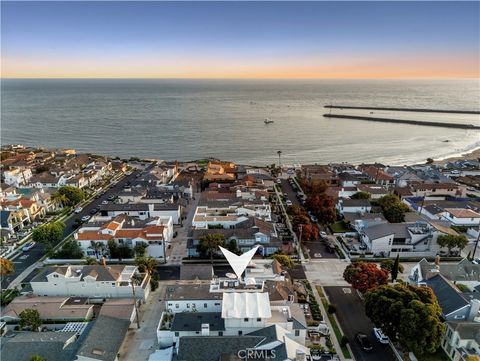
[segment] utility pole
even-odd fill
[[[480,241],[480,226],[478,230],[478,235],[476,241],[475,240],[475,245],[473,250],[472,259],[473,260],[475,259],[475,255],[478,245]]]
[[[137,302],[135,292],[135,288],[133,276],[132,275],[131,283],[132,287],[132,291],[134,302],[135,311],[136,315],[137,324],[137,328],[140,329],[139,315],[138,310]]]
[[[302,235],[303,224],[300,224],[299,227],[299,241],[298,239],[299,245],[301,245],[301,241]]]

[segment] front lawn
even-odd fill
[[[329,225],[329,227],[333,234],[334,233],[345,233],[350,231],[350,230],[347,225],[343,220],[339,221],[338,221]]]

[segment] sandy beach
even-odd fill
[[[480,159],[480,148],[479,148],[472,151],[464,153],[462,155],[450,157],[444,159],[438,160],[436,160],[432,163],[437,164],[444,164],[448,162],[451,162],[463,159],[472,160],[476,160]]]

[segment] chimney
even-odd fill
[[[103,255],[102,259],[102,263],[103,267],[107,268],[106,267],[106,259]]]
[[[301,350],[296,349],[298,350],[296,350],[295,361],[306,361],[306,354]]]
[[[202,323],[201,328],[201,335],[204,336],[209,336],[210,331],[209,324],[207,323]]]
[[[476,299],[471,299],[470,302],[470,309],[467,318],[468,321],[474,321],[474,320],[477,316],[480,310],[480,300]]]

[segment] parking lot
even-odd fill
[[[344,287],[333,286],[329,287],[323,287],[331,303],[335,305],[337,310],[336,315],[342,329],[349,341],[350,346],[357,361],[392,361],[396,360],[392,353],[390,346],[379,343],[372,333],[374,325],[366,315],[363,303],[356,291],[350,287]],[[367,335],[369,340],[373,346],[373,350],[369,352],[364,351],[356,341],[355,336],[359,331]]]
[[[332,259],[338,258],[336,252],[334,251],[332,252],[327,249],[327,247],[326,243],[320,240],[319,241],[307,242],[303,242],[304,246],[308,249],[310,257],[310,258],[315,259],[323,258]]]

